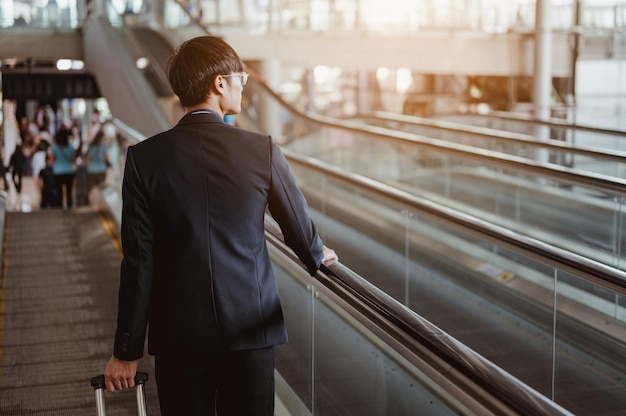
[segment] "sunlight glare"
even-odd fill
[[[410,69],[406,68],[399,68],[397,71],[396,88],[398,92],[403,93],[407,92],[409,88],[412,84],[412,74]]]
[[[376,0],[361,0],[360,5],[362,17],[365,23],[372,26],[386,26],[405,22],[411,16],[416,14],[420,7],[420,0],[387,0],[383,2]]]
[[[327,66],[319,65],[314,68],[313,72],[314,78],[315,83],[319,85],[327,82],[329,78],[330,70],[331,69]]]

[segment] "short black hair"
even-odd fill
[[[167,67],[167,75],[171,86],[174,92],[179,98],[182,105],[188,107],[204,102],[208,96],[211,84],[217,75],[223,75],[243,71],[244,67],[242,61],[232,47],[221,38],[210,36],[201,36],[186,41],[177,47],[173,56],[169,59]]]
[[[71,134],[71,132],[69,128],[61,127],[56,133],[54,137],[54,142],[60,146],[65,146],[69,145],[69,138]]]

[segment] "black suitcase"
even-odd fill
[[[145,393],[144,386],[148,379],[148,373],[137,372],[135,378],[135,383],[137,406],[139,416],[147,416],[147,413],[145,399]],[[97,414],[99,416],[106,416],[104,397],[105,380],[103,374],[100,375],[92,378],[90,382],[95,391]]]

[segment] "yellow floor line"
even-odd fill
[[[118,237],[112,222],[108,216],[98,207],[93,208],[99,213],[104,226],[108,233],[111,239],[113,244],[121,257],[123,257],[123,253],[121,243],[119,237]]]
[[[9,229],[8,225],[10,216],[9,212],[5,212],[5,220],[3,233],[2,260],[2,268],[0,276],[0,388],[2,384],[2,366],[3,350],[2,343],[4,332],[4,321],[5,311],[6,289],[7,267],[7,260]]]

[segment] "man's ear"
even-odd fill
[[[212,91],[218,95],[223,95],[224,93],[225,85],[226,81],[222,76],[218,75],[214,78],[212,85],[211,86]]]

